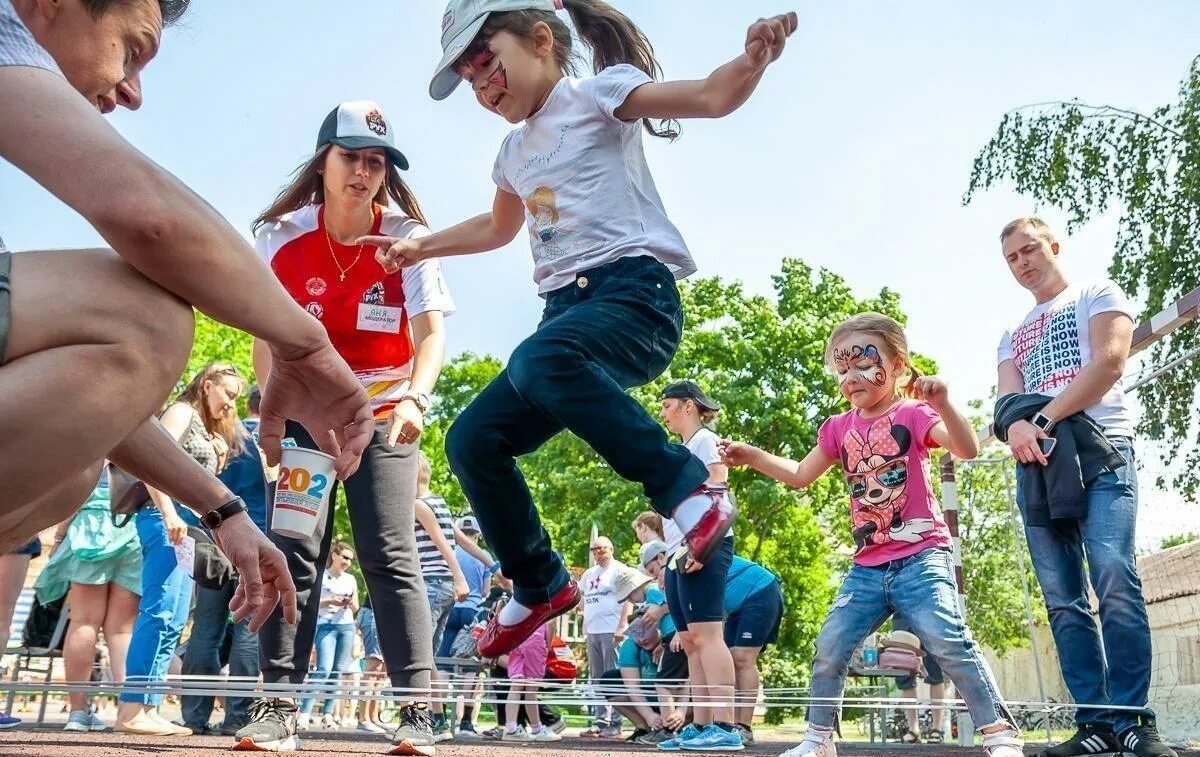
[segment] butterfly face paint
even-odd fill
[[[849,347],[835,349],[833,356],[834,368],[840,384],[844,384],[851,378],[856,376],[865,382],[877,387],[883,387],[887,381],[882,356],[874,344],[867,345],[850,345]]]

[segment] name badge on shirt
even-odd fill
[[[402,307],[380,305],[365,303],[359,303],[357,329],[385,333],[398,334],[400,330]]]

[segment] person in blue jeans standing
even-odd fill
[[[143,554],[142,593],[127,660],[126,681],[129,690],[121,694],[115,731],[150,736],[192,735],[190,729],[172,724],[156,712],[163,699],[168,668],[189,614],[193,584],[190,571],[179,564],[175,548],[187,535],[188,521],[197,526],[199,520],[187,509],[183,518],[169,496],[148,486],[149,501],[137,512],[135,522]],[[163,426],[195,460],[214,475],[223,469],[229,456],[242,454],[246,443],[240,428],[235,405],[247,383],[231,363],[211,363],[200,370],[160,418]]]
[[[1029,550],[1045,600],[1065,682],[1076,704],[1077,732],[1070,740],[1044,750],[1045,757],[1065,757],[1123,750],[1139,757],[1174,757],[1175,752],[1161,742],[1148,701],[1151,672],[1151,633],[1134,552],[1138,494],[1133,442],[1135,422],[1121,382],[1132,341],[1133,311],[1121,289],[1112,281],[1070,284],[1059,264],[1060,246],[1048,224],[1035,216],[1011,221],[1001,232],[1002,253],[1015,279],[1034,296],[1036,306],[1002,336],[998,350],[997,436],[1007,442],[1017,463],[1018,494]],[[1030,502],[1026,485],[1061,467],[1063,453],[1056,460],[1054,448],[1082,417],[1103,431],[1102,445],[1115,449],[1117,462],[1089,479],[1077,462],[1074,476],[1083,486],[1071,498],[1075,508],[1062,508],[1056,495]],[[1010,394],[1027,405],[1028,395],[1040,395],[1038,409],[1025,417],[1000,419]],[[1093,619],[1088,591],[1089,579],[1099,603],[1100,630]]]
[[[332,694],[336,689],[331,685],[351,670],[355,632],[355,614],[359,611],[358,583],[349,569],[355,557],[353,547],[347,543],[339,541],[332,546],[327,567],[323,579],[315,635],[316,667],[309,679],[314,682],[325,681],[325,693]],[[323,699],[322,728],[333,730],[339,726],[335,711],[336,699],[330,695]],[[301,704],[298,725],[299,730],[308,729],[315,700],[307,697]]]
[[[183,659],[182,675],[217,676],[221,669],[220,650],[226,634],[232,632],[232,642],[228,660],[230,677],[256,680],[259,672],[258,635],[248,629],[248,621],[232,623],[228,607],[238,585],[237,576],[217,588],[197,585],[191,635]],[[260,451],[252,437],[252,431],[257,425],[257,404],[260,396],[256,386],[251,388],[248,405],[249,416],[244,426],[246,435],[243,453],[232,457],[218,476],[234,494],[242,498],[253,521],[265,533],[267,529],[268,484]],[[184,695],[182,699],[182,714],[184,725],[195,733],[211,732],[209,725],[214,700],[212,696]],[[247,710],[254,699],[247,697],[226,697],[224,718],[218,730],[223,735],[232,735],[247,722]]]

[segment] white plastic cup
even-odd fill
[[[333,457],[317,450],[286,446],[282,448],[279,477],[276,488],[271,526],[272,531],[282,536],[298,539],[305,539],[311,537],[320,519],[324,518],[335,479]]]

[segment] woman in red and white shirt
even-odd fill
[[[453,303],[435,261],[387,274],[376,261],[373,247],[353,243],[359,237],[379,234],[410,238],[429,234],[416,198],[399,176],[409,163],[394,144],[393,127],[373,102],[344,102],[327,116],[318,136],[316,153],[254,223],[257,250],[293,298],[324,325],[336,351],[348,362],[370,395],[377,428],[358,471],[344,482],[357,554],[376,614],[379,636],[392,686],[416,692],[428,691],[432,666],[430,614],[419,569],[413,529],[418,443],[431,391],[442,367],[444,350],[443,316],[453,312]],[[277,615],[259,632],[264,681],[300,683],[304,679],[315,633],[322,577],[332,535],[333,507],[308,540],[270,535],[286,556],[297,587],[301,614],[298,626],[287,626]],[[288,747],[295,741],[295,702],[273,698],[256,704],[251,723],[237,734],[241,748]],[[397,753],[418,754],[433,743],[424,709],[411,704],[402,709]],[[260,381],[270,376],[270,353],[256,341],[255,365]],[[318,447],[300,425],[289,422],[287,432],[300,447]]]

